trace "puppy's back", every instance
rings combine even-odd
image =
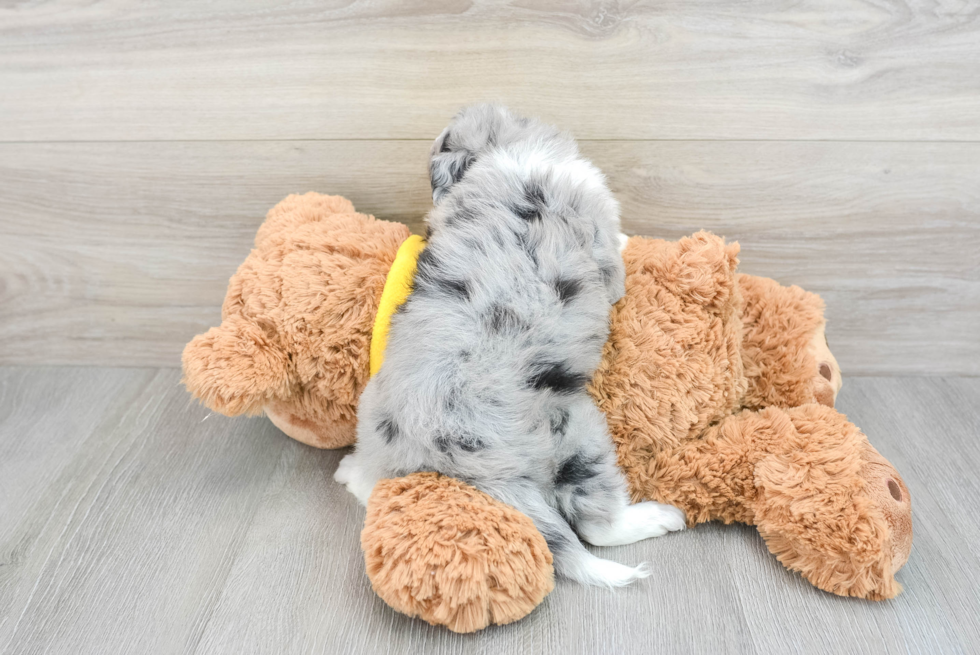
[[[514,116],[502,108],[484,105],[464,110],[434,144],[431,167],[435,207],[429,216],[429,243],[420,257],[412,295],[392,321],[384,365],[362,401],[360,438],[376,439],[389,456],[386,468],[435,470],[467,479],[517,474],[554,457],[547,427],[568,396],[581,392],[598,364],[608,332],[608,306],[623,294],[623,267],[618,251],[618,208],[597,169],[579,157],[574,141],[554,128]]]

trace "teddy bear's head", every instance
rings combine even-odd
[[[227,415],[266,413],[279,428],[297,440],[320,448],[337,448],[354,443],[357,401],[369,377],[369,352],[374,321],[386,277],[401,243],[410,235],[407,227],[355,212],[353,204],[341,197],[311,193],[289,196],[273,208],[258,231],[254,248],[230,281],[222,309],[222,324],[193,339],[183,352],[184,382],[190,392],[212,409]]]

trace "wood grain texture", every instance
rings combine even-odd
[[[0,144],[0,362],[22,364],[178,365],[181,348],[194,335],[217,323],[227,280],[247,254],[265,212],[285,194],[313,189],[348,196],[360,210],[421,229],[421,219],[431,204],[426,173],[427,141],[303,141],[289,142]],[[585,141],[581,149],[603,169],[622,204],[626,232],[675,239],[704,227],[742,243],[742,270],[817,291],[827,300],[830,342],[846,374],[980,374],[980,143],[668,142]]]
[[[432,138],[461,104],[495,98],[568,127],[580,138],[725,139],[980,140],[980,7],[974,2],[823,0],[719,3],[709,0],[619,2],[615,0],[508,2],[453,0],[303,3],[299,2],[171,1],[91,3],[62,1],[0,5],[0,140],[269,139],[340,138]]]
[[[0,423],[0,449],[20,451],[17,459],[0,461],[0,475],[13,500],[13,511],[4,513],[0,535],[0,653],[186,652],[195,646],[253,513],[286,442],[271,425],[238,420],[203,422],[208,413],[192,406],[178,383],[178,372],[95,369],[69,369],[56,371],[4,371],[0,404],[8,417],[33,410],[31,418]],[[74,427],[74,416],[101,406],[97,424]],[[52,464],[62,464],[39,480],[20,472],[25,468],[44,471]],[[51,456],[53,443],[74,454],[66,463]],[[111,386],[127,386],[126,392],[105,396]],[[60,395],[66,409],[54,411]],[[62,377],[76,382],[66,390]],[[21,423],[33,429],[14,431]]]
[[[709,653],[863,652],[961,653],[979,644],[980,549],[973,502],[980,490],[974,473],[980,466],[980,379],[847,378],[838,404],[902,473],[914,502],[915,546],[899,577],[905,591],[893,601],[877,603],[841,598],[821,592],[778,565],[752,527],[709,524],[666,537],[597,552],[621,562],[652,561],[654,577],[614,593],[561,581],[540,607],[518,623],[461,636],[394,613],[372,593],[357,541],[364,511],[331,477],[344,451],[317,451],[285,438],[264,419],[226,419],[189,403],[175,370],[5,368],[0,370],[0,483],[4,494],[0,535],[0,653],[180,652],[185,653],[556,653]]]
[[[742,243],[742,269],[817,291],[828,301],[829,339],[847,380],[837,404],[903,473],[915,505],[915,548],[899,577],[906,591],[892,602],[870,603],[829,596],[779,566],[751,527],[712,525],[602,553],[623,562],[653,561],[655,577],[615,594],[562,582],[536,611],[518,623],[463,637],[392,612],[370,591],[357,541],[364,511],[331,479],[342,452],[315,451],[286,438],[264,419],[226,419],[190,403],[173,368],[0,368],[0,655],[31,653],[181,652],[303,653],[966,652],[980,643],[980,531],[974,504],[980,493],[980,378],[848,378],[856,374],[980,375],[980,4],[953,0],[592,1],[384,0],[374,1],[0,2],[0,364],[101,364],[176,367],[185,341],[217,322],[227,280],[241,262],[266,211],[287,193],[314,190],[346,195],[363,211],[419,228],[430,203],[425,161],[429,143],[462,104],[496,99],[572,130],[620,198],[627,232],[674,239],[704,227]]]

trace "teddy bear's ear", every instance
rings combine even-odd
[[[213,410],[229,416],[260,413],[267,400],[285,396],[288,392],[288,356],[276,341],[257,325],[233,314],[219,325],[196,337],[184,348],[182,359],[185,386],[192,395]]]
[[[355,214],[354,205],[345,197],[320,194],[315,192],[310,192],[300,195],[294,194],[288,196],[270,209],[263,223],[258,229],[255,239],[255,248],[261,250],[274,248],[282,244],[289,234],[294,232],[303,225],[327,220],[337,215],[346,215]]]

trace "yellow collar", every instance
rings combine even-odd
[[[407,299],[411,291],[419,255],[427,244],[421,236],[411,235],[401,244],[387,276],[373,328],[369,364],[370,376],[374,376],[382,366],[392,315]]]

